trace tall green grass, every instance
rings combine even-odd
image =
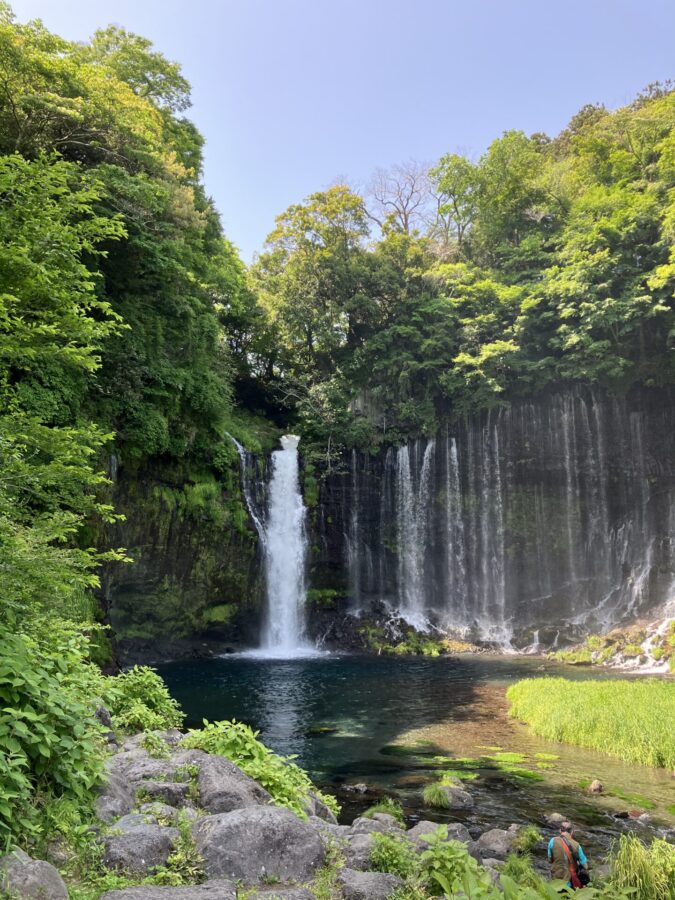
[[[616,756],[628,762],[664,768],[675,768],[675,682],[651,679],[637,681],[619,680],[572,681],[562,678],[537,678],[519,681],[508,689],[507,696],[511,704],[510,714],[526,723],[535,734],[553,740],[590,748]]]

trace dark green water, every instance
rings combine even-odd
[[[189,726],[199,726],[202,719],[241,719],[259,730],[266,744],[281,754],[297,754],[297,761],[321,784],[338,792],[348,820],[381,791],[397,794],[410,818],[460,819],[470,827],[505,826],[512,822],[542,822],[545,813],[558,812],[572,816],[587,829],[587,844],[598,849],[605,848],[614,834],[626,827],[641,828],[634,823],[617,821],[613,814],[637,805],[617,798],[588,799],[578,785],[581,778],[599,777],[607,784],[649,799],[656,825],[674,824],[665,807],[675,802],[675,787],[669,773],[628,765],[602,754],[533,738],[526,729],[508,717],[504,693],[509,683],[530,675],[560,674],[559,668],[535,658],[478,656],[438,659],[344,656],[332,655],[305,659],[275,660],[234,656],[203,662],[177,663],[163,667],[161,673],[187,713]],[[541,780],[530,782],[487,767],[468,786],[477,803],[466,815],[424,811],[420,792],[424,784],[437,778],[440,768],[451,768],[453,757],[476,757],[497,752],[518,752]],[[372,791],[364,798],[344,790],[347,785],[365,781]],[[602,672],[564,670],[566,677],[608,677]],[[554,762],[538,763],[537,752],[558,756]]]

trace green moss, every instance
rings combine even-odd
[[[330,588],[310,588],[306,594],[306,602],[308,606],[327,609],[334,608],[340,600],[344,599],[344,592],[342,591]]]
[[[622,648],[622,652],[624,656],[631,658],[637,657],[643,654],[644,652],[643,648],[639,645],[635,644],[627,644]]]
[[[232,603],[227,604],[221,604],[207,608],[202,614],[201,618],[204,625],[213,624],[229,624],[237,612],[237,606]]]

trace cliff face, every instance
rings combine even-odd
[[[238,461],[220,481],[212,475],[158,466],[152,468],[120,467],[112,459],[113,502],[117,511],[126,517],[113,528],[108,540],[115,546],[124,546],[133,562],[126,565],[114,564],[103,573],[103,605],[114,633],[118,653],[122,661],[155,660],[205,653],[214,642],[253,641],[263,598],[262,575],[256,533],[249,527],[248,516],[240,491]]]
[[[310,625],[317,637],[335,617],[360,610],[396,608],[413,624],[434,623],[476,640],[550,646],[636,618],[671,597],[675,583],[675,394],[641,389],[619,399],[585,389],[559,391],[475,418],[462,426],[372,456],[354,451],[316,484],[311,473],[311,504],[308,517]],[[222,478],[169,468],[114,467],[114,504],[127,519],[114,527],[111,544],[126,547],[134,563],[111,567],[104,576],[103,600],[123,660],[159,659],[203,652],[209,643],[257,645],[264,604],[263,559],[242,488],[237,458]],[[265,473],[250,455],[245,456],[245,494],[261,518],[265,514]]]
[[[628,621],[669,598],[675,584],[675,406],[673,392],[635,391],[622,400],[589,390],[578,389],[554,393],[487,414],[429,439],[390,449],[377,458],[353,452],[341,473],[324,478],[313,517],[311,582],[319,600],[335,592],[349,609],[367,609],[375,600],[399,609],[412,623],[433,622],[478,640],[546,645]]]

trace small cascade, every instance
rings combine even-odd
[[[255,457],[238,441],[231,434],[227,433],[227,435],[235,446],[240,457],[241,469],[241,479],[242,489],[249,514],[261,542],[264,546],[266,542],[266,535],[265,528],[254,497],[254,486],[251,476],[251,472],[255,470]]]
[[[261,648],[266,655],[285,658],[304,654],[311,650],[306,640],[305,629],[305,609],[306,593],[305,576],[307,541],[305,531],[305,510],[299,484],[298,437],[286,435],[281,438],[282,449],[272,453],[271,462],[272,468],[268,491],[268,515],[266,525],[265,564],[267,596],[267,609]]]

